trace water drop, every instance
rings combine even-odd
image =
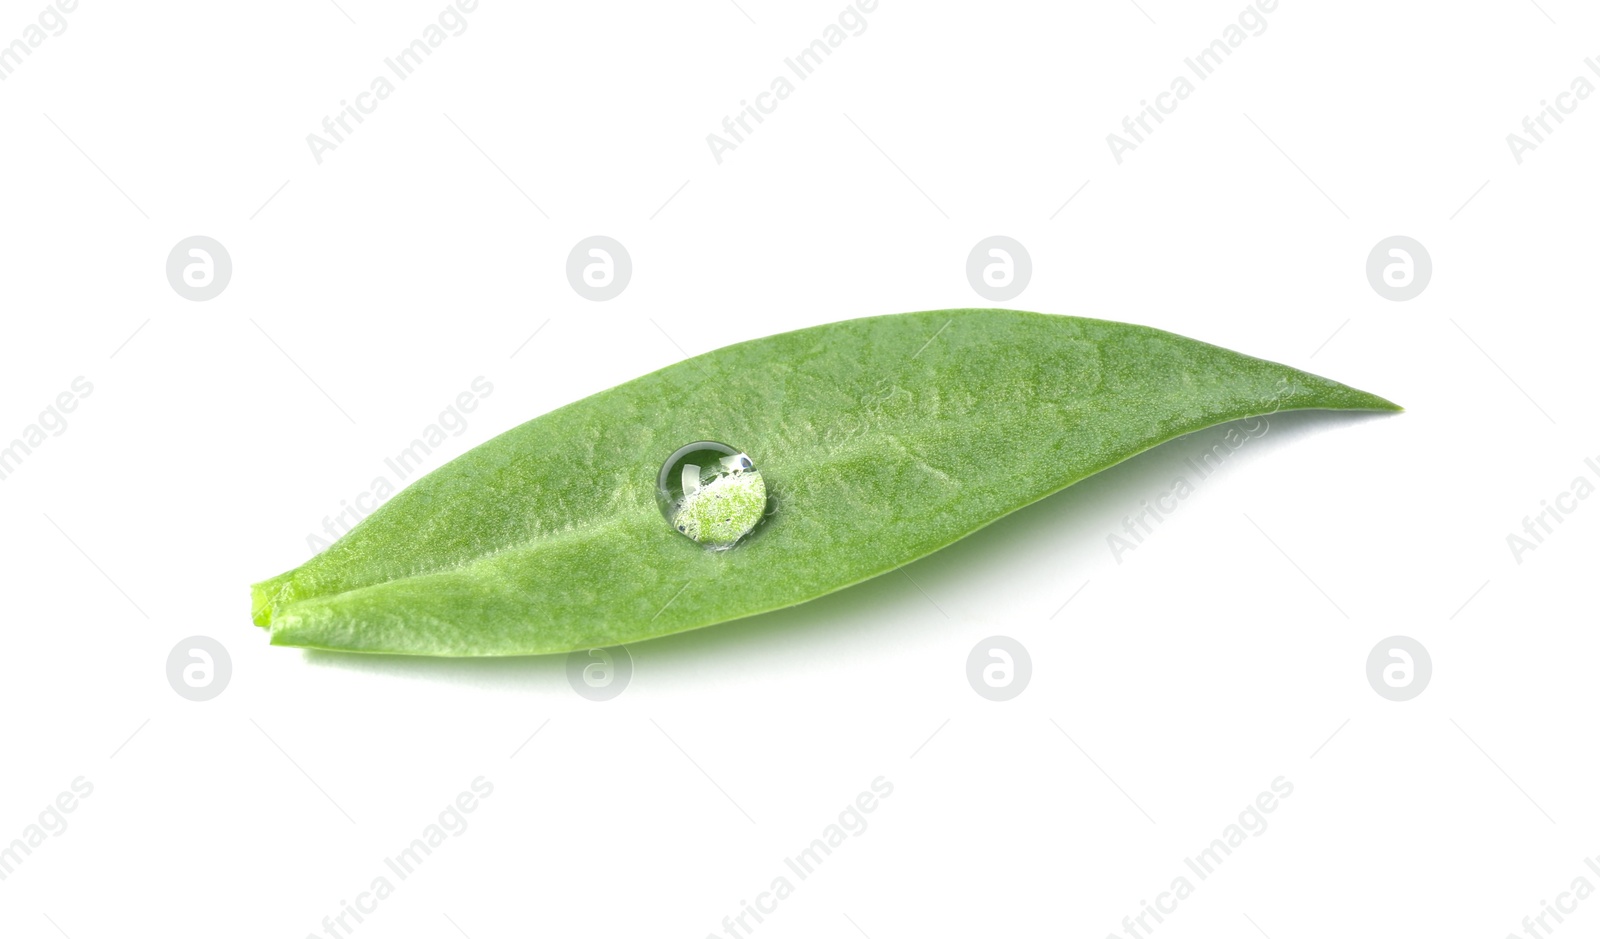
[[[714,550],[731,548],[763,520],[767,504],[766,486],[761,474],[748,455],[724,444],[710,441],[700,441],[681,447],[664,462],[657,479],[657,499],[663,515],[673,528],[692,540]]]

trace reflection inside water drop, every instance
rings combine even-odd
[[[679,533],[711,549],[722,550],[733,546],[760,523],[766,510],[767,496],[764,480],[748,455],[724,444],[701,440],[678,449],[663,464],[657,480],[657,499],[664,517]]]

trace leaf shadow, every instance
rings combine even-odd
[[[1012,513],[926,557],[903,566],[904,577],[891,572],[799,605],[628,646],[632,658],[675,685],[693,685],[697,675],[762,658],[800,656],[824,659],[851,654],[861,622],[912,604],[931,603],[920,584],[937,584],[940,594],[958,594],[995,579],[1024,559],[1043,554],[1073,554],[1103,538],[1109,523],[1132,511],[1139,501],[1166,489],[1183,460],[1208,452],[1230,427],[1244,426],[1236,421],[1175,438]],[[565,655],[482,658],[441,658],[303,650],[309,665],[468,686],[568,694]],[[1384,413],[1307,410],[1272,415],[1270,431],[1239,450],[1245,462],[1266,458],[1274,450],[1347,425],[1392,416]],[[965,629],[960,618],[940,618],[937,622]],[[1064,582],[1081,580],[1085,572],[1075,571]]]

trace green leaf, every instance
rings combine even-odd
[[[746,342],[698,356],[545,414],[479,446],[410,486],[305,565],[253,587],[255,623],[269,628],[273,644],[349,651],[455,656],[555,653],[634,642],[799,604],[912,562],[1034,501],[1172,438],[1234,419],[1293,409],[1400,410],[1381,398],[1314,375],[1150,328],[1091,319],[1001,310],[949,310],[857,319]],[[654,488],[661,463],[685,443],[719,440],[751,455],[773,498],[770,517],[729,551],[709,551],[670,527],[658,509]]]

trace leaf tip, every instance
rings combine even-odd
[[[1361,392],[1367,402],[1365,408],[1370,410],[1397,413],[1405,412],[1405,407],[1380,396],[1366,392]]]
[[[267,628],[271,626],[275,612],[288,591],[290,583],[290,574],[283,574],[251,586],[251,620],[256,626]]]

